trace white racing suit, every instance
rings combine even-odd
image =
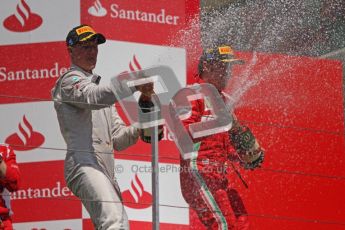
[[[60,77],[52,90],[52,94],[61,132],[67,145],[67,154],[65,160],[65,166],[64,170],[65,178],[68,188],[81,200],[88,212],[96,229],[127,229],[129,228],[127,215],[122,204],[121,192],[115,178],[114,171],[114,164],[113,149],[118,150],[122,150],[136,143],[138,136],[137,128],[125,125],[119,116],[113,104],[116,100],[115,96],[111,90],[110,86],[102,86],[98,85],[100,77],[86,72],[76,66],[72,66],[69,71]]]

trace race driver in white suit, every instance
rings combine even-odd
[[[113,150],[122,150],[136,143],[138,139],[138,130],[131,126],[126,126],[119,116],[114,105],[116,99],[110,86],[99,86],[100,77],[92,73],[97,61],[98,45],[106,42],[105,36],[95,32],[89,25],[81,25],[72,29],[68,34],[66,40],[68,50],[72,64],[70,69],[58,79],[52,91],[52,95],[61,131],[67,145],[67,154],[65,159],[64,170],[65,178],[68,188],[80,199],[90,215],[95,229],[129,229],[128,219],[122,203],[121,192],[115,179]]]

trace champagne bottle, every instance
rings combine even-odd
[[[263,162],[264,156],[264,151],[260,146],[250,129],[246,126],[237,124],[235,128],[234,126],[229,132],[231,142],[243,163],[245,168],[252,169],[256,168],[257,167]]]
[[[143,113],[148,113],[154,111],[154,104],[151,99],[151,96],[148,96],[142,93],[139,99],[138,103],[140,108]],[[140,131],[140,137],[143,141],[147,143],[151,143],[151,135],[152,127],[148,127],[150,128],[145,128]],[[164,134],[163,129],[163,125],[159,125],[158,128],[158,141],[160,141],[163,137]]]

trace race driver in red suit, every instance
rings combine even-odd
[[[194,141],[194,149],[198,151],[198,155],[192,159],[186,160],[181,159],[181,169],[180,178],[182,193],[186,201],[197,214],[200,220],[207,229],[249,229],[249,225],[247,216],[247,212],[242,200],[238,193],[231,185],[232,181],[228,181],[229,173],[238,173],[234,165],[238,163],[247,169],[253,169],[260,166],[263,161],[264,153],[254,136],[248,127],[239,123],[232,111],[233,121],[232,128],[228,131],[211,135]],[[231,76],[231,69],[233,65],[243,63],[243,61],[235,58],[233,51],[230,46],[222,45],[204,51],[200,59],[197,78],[199,83],[209,83],[215,86],[221,95],[226,104],[231,98],[223,92]],[[205,98],[192,101],[192,112],[190,117],[182,122],[188,131],[189,124],[205,121],[212,118],[209,108],[207,97],[203,97]]]
[[[13,229],[12,224],[12,220],[11,218],[12,212],[10,204],[10,193],[18,190],[20,175],[19,168],[16,161],[16,156],[12,148],[8,145],[0,143],[0,190],[1,194],[0,199],[0,230],[9,230]]]

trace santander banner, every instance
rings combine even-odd
[[[115,35],[110,28],[105,32],[107,43],[99,47],[99,60],[95,71],[102,76],[101,84],[106,84],[112,76],[124,71],[138,70],[155,65],[168,65],[173,69],[180,82],[184,85],[186,81],[185,49],[163,46],[184,22],[185,13],[184,2],[170,3],[151,2],[153,7],[147,7],[145,2],[128,3],[100,1],[52,1],[48,3],[42,1],[20,0],[17,1],[4,1],[0,16],[1,24],[0,52],[7,57],[0,64],[1,123],[0,141],[12,145],[16,153],[24,181],[19,191],[11,195],[14,213],[13,220],[17,229],[93,229],[88,215],[82,207],[81,202],[74,197],[66,186],[63,177],[63,163],[66,147],[59,130],[53,105],[50,101],[50,91],[57,78],[65,72],[69,66],[69,59],[64,40],[68,31],[88,18],[93,19],[100,18],[99,24],[92,21],[88,22],[98,31],[103,32],[101,27],[105,21],[111,25],[115,22],[125,22]],[[119,175],[119,182],[129,215],[131,227],[149,225],[152,217],[151,209],[152,197],[150,171],[143,171],[142,168],[149,168],[150,159],[137,163],[138,158],[127,157],[133,153],[148,155],[149,145],[139,142],[137,146],[129,152],[119,153],[118,158],[128,159],[116,162],[126,169]],[[188,226],[189,220],[188,208],[177,188],[179,184],[177,165],[167,164],[163,167],[175,169],[174,173],[166,173],[164,177],[162,203],[176,207],[161,207],[162,226],[167,228]],[[122,30],[129,26],[139,32],[130,39],[125,36],[132,34]],[[147,29],[153,27],[153,31],[161,31],[159,36],[148,36]],[[142,8],[137,10],[133,23],[130,15],[137,7]],[[173,146],[171,139],[166,130],[165,139]],[[71,13],[61,17],[61,13],[67,10]],[[33,206],[37,208],[29,213]],[[145,39],[135,39],[140,37]],[[170,216],[171,211],[174,215]]]
[[[175,47],[169,47],[146,44],[133,43],[129,42],[113,41],[108,40],[104,45],[99,46],[99,61],[96,67],[96,72],[102,77],[101,84],[106,84],[110,81],[110,77],[114,76],[122,72],[137,71],[157,65],[167,65],[173,70],[182,86],[186,84],[186,53],[184,49]],[[165,138],[159,143],[160,147],[160,156],[162,157],[160,161],[174,163],[178,162],[178,152],[172,139],[168,134],[168,130],[165,130]],[[140,155],[140,159],[150,160],[151,147],[149,144],[139,141],[140,144],[132,146],[126,150],[126,154],[117,154],[116,157],[123,159],[130,159],[134,160],[138,157],[134,155]],[[125,121],[126,121],[126,116],[121,112],[122,108],[118,105],[117,108]],[[162,88],[157,86],[154,92],[163,92]],[[174,154],[175,158],[171,158],[172,154]]]
[[[11,15],[5,19],[3,23],[4,27],[10,31],[17,32],[24,32],[34,30],[42,25],[42,17],[37,14],[33,12],[31,12],[31,9],[27,3],[23,0],[22,0],[17,4],[16,9],[16,11]]]
[[[53,86],[59,76],[66,71],[69,66],[69,59],[67,56],[67,50],[64,42],[51,42],[47,43],[26,44],[14,45],[10,45],[0,46],[0,52],[8,58],[3,59],[0,64],[0,82],[1,94],[5,94],[0,99],[0,103],[16,103],[25,101],[50,100],[50,90]]]
[[[145,161],[121,160],[116,159],[115,172],[117,176],[117,180],[122,191],[123,202],[130,221],[134,221],[151,222],[152,218],[152,198],[151,175],[152,171],[150,162]],[[166,224],[175,226],[180,225],[189,225],[189,211],[188,206],[185,202],[179,189],[177,191],[175,187],[179,187],[179,166],[175,164],[169,164],[161,163],[159,166],[160,188],[160,222]],[[83,209],[83,218],[89,218],[88,213]]]
[[[0,104],[1,114],[4,118],[0,120],[1,133],[0,131],[0,140],[5,143],[11,145],[15,151],[17,156],[18,163],[63,160],[66,152],[66,147],[63,139],[59,132],[59,127],[57,121],[55,112],[53,108],[53,103],[49,102],[26,102],[28,103]]]
[[[1,2],[2,6],[0,12],[0,31],[1,35],[0,40],[0,45],[11,44],[22,44],[43,42],[62,41],[65,39],[66,33],[72,27],[80,22],[79,6],[79,1],[59,0],[61,1],[54,0],[49,2],[49,6],[45,0],[34,1],[30,0],[4,0]],[[62,21],[62,12],[66,11],[67,8],[72,13],[64,14]],[[58,25],[56,22],[57,18],[59,21]]]
[[[185,1],[180,0],[176,1],[156,1],[152,0],[148,1],[142,0],[127,1],[119,0],[112,0],[108,1],[102,0],[88,0],[84,1],[81,1],[81,23],[91,24],[101,32],[105,34],[108,39],[116,40],[143,43],[149,44],[166,45],[172,44],[174,37],[185,25]]]
[[[46,227],[46,229],[52,229],[48,223],[52,221],[56,221],[57,226],[65,227],[59,229],[82,229],[82,225],[76,225],[77,223],[81,223],[81,213],[82,207],[80,201],[76,198],[66,186],[63,176],[63,161],[51,161],[47,162],[25,163],[20,164],[20,168],[22,176],[22,184],[20,190],[17,191],[11,194],[12,206],[15,211],[14,221],[19,224],[14,226],[17,229],[32,229],[40,227]],[[76,221],[70,221],[74,219]]]

